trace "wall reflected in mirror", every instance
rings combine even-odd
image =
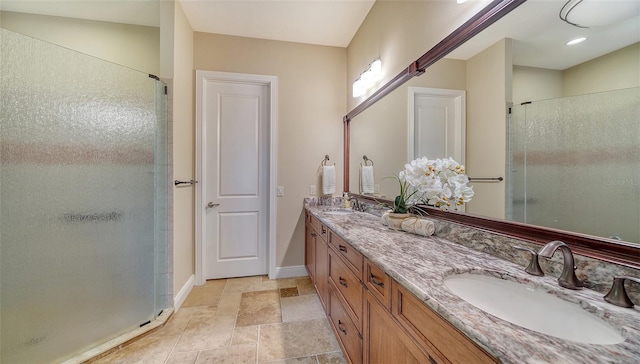
[[[375,187],[373,196],[391,201],[399,191],[398,182],[393,178],[412,157],[409,147],[409,116],[416,111],[409,108],[410,87],[423,87],[465,91],[467,96],[465,152],[463,161],[470,177],[506,177],[504,182],[473,182],[476,195],[466,208],[469,213],[605,237],[618,237],[623,241],[640,243],[640,122],[640,16],[636,10],[615,23],[585,28],[577,28],[561,21],[557,15],[563,1],[528,1],[446,58],[429,67],[423,75],[414,78],[354,118],[350,125],[350,191],[360,193],[360,166],[364,164],[363,154],[374,161]],[[586,33],[588,40],[572,48],[565,45],[567,38]],[[514,126],[516,117],[527,115],[527,121]],[[542,43],[553,44],[553,51],[540,48]],[[496,111],[489,115],[486,111],[492,108]],[[446,157],[428,154],[429,158]],[[496,41],[496,34],[505,35]],[[489,76],[498,76],[494,82]]]

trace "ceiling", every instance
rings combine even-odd
[[[285,41],[332,46],[347,47],[376,0],[179,0],[186,15],[194,31]],[[158,27],[160,23],[160,0],[0,0],[1,10],[9,11],[123,23]]]
[[[198,0],[181,0],[182,7],[194,30],[201,32],[215,33],[248,37],[342,47],[347,47],[376,0],[288,0],[284,1],[268,0],[256,1],[240,0],[230,1],[210,0],[206,1]]]
[[[7,11],[74,18],[130,24],[159,27],[160,21],[160,9],[159,0],[0,0],[0,10]]]
[[[501,20],[450,54],[448,58],[467,59],[505,37],[513,38],[514,64],[527,66],[562,70],[620,48],[640,41],[640,0],[582,0],[576,9],[584,8],[588,4],[606,4],[605,8],[595,10],[596,17],[603,18],[603,14],[611,10],[621,9],[625,20],[614,25],[601,25],[588,28],[578,28],[559,19],[559,11],[568,0],[529,0]],[[347,47],[376,0],[179,0],[190,23],[195,31],[332,46]],[[160,26],[160,0],[0,0],[1,10],[152,26]],[[587,42],[569,48],[565,42],[578,36],[588,36]],[[629,11],[619,5],[636,5]]]
[[[607,25],[592,26],[588,28],[580,28],[562,21],[559,15],[560,11],[567,0],[529,0],[451,53],[447,58],[468,59],[503,38],[513,38],[513,63],[517,65],[558,70],[563,70],[640,41],[640,0],[584,0],[577,6],[576,10],[583,8],[597,14],[596,18],[605,19],[608,13],[624,19]],[[588,37],[585,42],[568,47],[565,43],[578,37]],[[598,8],[603,3],[607,8]]]

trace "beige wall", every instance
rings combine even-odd
[[[316,172],[326,153],[337,166],[337,196],[342,190],[342,118],[346,111],[346,49],[342,48],[321,46],[202,33],[196,32],[194,38],[194,69],[278,76],[278,158],[277,185],[284,186],[285,196],[277,198],[277,248],[276,265],[280,267],[299,266],[304,265],[304,225],[302,199],[309,195],[309,185],[318,185]]]
[[[640,86],[640,42],[562,71],[518,66],[513,66],[513,100],[515,104],[527,101],[532,101],[579,95],[607,91],[636,87]]]
[[[512,63],[510,39],[503,39],[467,61],[467,141],[466,160],[467,174],[472,177],[492,177],[505,176],[507,102],[511,102]],[[505,190],[506,182],[496,183],[473,183],[475,194],[472,201],[467,205],[467,212],[475,214],[499,218],[505,218]]]
[[[519,66],[513,66],[513,76],[512,99],[514,104],[519,104],[523,102],[543,100],[562,97],[563,88],[562,71],[538,68]]]
[[[160,60],[159,50],[160,46],[159,28],[106,22],[10,12],[0,12],[0,25],[4,28],[103,59],[147,73],[158,75],[160,70],[159,64]]]
[[[640,86],[640,43],[636,43],[627,47],[573,67],[563,71],[563,96],[570,96],[628,88]]]
[[[180,3],[176,1],[174,10],[173,73],[173,128],[173,174],[176,179],[188,180],[195,177],[194,126],[193,108],[194,87],[193,56],[194,52],[193,31],[185,16]],[[173,188],[173,289],[174,297],[195,272],[194,233],[194,188]]]

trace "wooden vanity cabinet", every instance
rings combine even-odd
[[[305,231],[306,235],[305,242],[305,266],[310,277],[315,286],[322,304],[326,311],[327,309],[329,289],[328,284],[328,245],[327,241],[328,237],[328,228],[307,211],[305,211],[309,216],[305,216]]]
[[[340,298],[337,297],[335,289],[330,289],[330,308],[328,317],[332,328],[337,338],[347,362],[351,364],[358,364],[362,363],[362,338],[360,332],[353,322],[350,316],[347,312]]]
[[[387,311],[391,311],[391,294],[392,280],[390,276],[367,259],[365,257],[364,264],[364,279],[363,281],[366,289],[384,306]]]
[[[398,322],[420,345],[428,350],[437,351],[450,363],[475,363],[480,364],[497,363],[499,362],[470,340],[425,304],[393,280],[392,287],[392,315]]]
[[[317,234],[311,220],[312,218],[311,214],[307,211],[305,211],[307,215],[305,220],[305,267],[311,280],[315,283],[315,249]]]
[[[345,311],[349,316],[359,331],[361,331],[362,325],[362,302],[363,286],[360,280],[342,259],[339,253],[332,247],[329,250],[329,284],[336,297],[340,299]]]
[[[348,363],[352,364],[423,363],[433,364],[437,363],[472,364],[498,363],[496,360],[383,271],[323,224],[305,209],[305,266],[315,286],[332,328]]]
[[[315,284],[321,303],[325,309],[325,313],[328,309],[329,291],[329,276],[329,259],[328,244],[326,240],[327,234],[320,233],[315,243],[315,275],[316,279]],[[324,228],[325,233],[328,229],[322,224],[320,231]]]
[[[364,307],[363,348],[363,362],[374,364],[400,363],[407,364],[422,364],[427,363],[434,364],[447,362],[439,358],[437,354],[432,354],[425,352],[424,348],[420,348],[416,342],[396,323],[390,314],[377,300],[368,290],[365,294]]]
[[[347,362],[353,364],[362,363],[362,303],[364,287],[362,281],[363,256],[348,243],[330,231],[329,236],[329,277],[330,307],[328,315],[331,326],[345,355]]]
[[[363,255],[359,252],[337,235],[332,232],[329,235],[329,243],[342,258],[344,262],[358,279],[362,281],[363,261]]]

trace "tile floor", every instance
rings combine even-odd
[[[346,363],[341,352],[311,281],[308,277],[269,280],[266,276],[249,277],[208,281],[204,286],[194,287],[178,312],[174,314],[163,328],[96,362],[100,363],[210,363],[337,364]]]

